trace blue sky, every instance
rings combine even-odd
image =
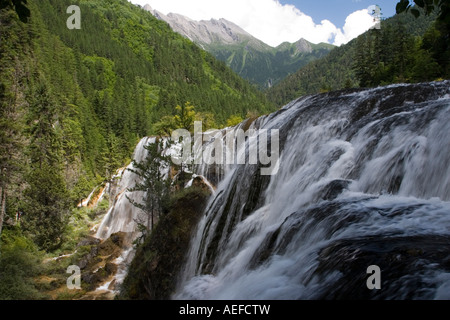
[[[284,42],[295,42],[302,38],[314,43],[327,42],[338,46],[348,42],[374,26],[374,20],[370,8],[376,5],[380,6],[384,17],[389,17],[395,14],[395,6],[398,0],[229,0],[225,1],[221,0],[128,0],[134,3],[143,6],[148,3],[152,8],[165,14],[172,13],[178,13],[195,20],[204,20],[224,18],[236,24],[257,38],[274,47]]]
[[[395,15],[395,6],[398,1],[392,0],[314,0],[279,0],[282,5],[289,4],[293,5],[306,14],[312,17],[315,22],[318,23],[326,18],[338,27],[343,27],[345,23],[345,20],[349,14],[358,10],[365,9],[372,5],[378,5],[382,8],[383,17],[387,18]]]

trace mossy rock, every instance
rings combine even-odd
[[[136,252],[135,257],[131,264],[126,278],[122,285],[118,299],[145,300],[168,300],[175,289],[177,276],[183,265],[189,248],[190,241],[193,231],[202,215],[210,195],[204,188],[198,186],[182,190],[173,195],[168,210],[168,214],[163,216],[151,234]]]

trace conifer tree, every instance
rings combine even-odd
[[[58,125],[57,112],[57,107],[52,98],[45,79],[41,78],[32,92],[29,117],[31,141],[29,148],[30,163],[26,179],[28,186],[25,191],[23,227],[38,246],[46,250],[55,250],[63,243],[63,234],[66,227],[70,204],[70,198],[62,172],[63,162],[60,140],[55,129]]]
[[[22,46],[27,49],[27,37],[24,26],[19,23],[19,19],[14,9],[13,3],[11,1],[0,4],[0,113],[0,235],[3,228],[3,223],[6,217],[6,207],[8,196],[15,191],[14,182],[23,168],[23,143],[24,138],[22,133],[24,129],[23,112],[26,103],[23,98],[19,94],[22,88],[22,82],[26,84],[26,76],[23,67],[26,62],[20,62],[16,60],[19,58],[25,59],[24,55],[15,48]]]
[[[133,169],[127,169],[134,173],[140,178],[140,182],[136,183],[136,185],[128,190],[131,192],[141,191],[145,193],[142,202],[137,202],[129,197],[127,197],[131,204],[142,210],[144,214],[144,218],[137,221],[139,228],[144,239],[148,233],[152,231],[157,220],[162,213],[163,202],[169,193],[170,181],[167,173],[170,163],[170,157],[164,155],[163,152],[166,147],[166,141],[162,139],[158,139],[154,142],[144,147],[147,151],[147,155],[143,162],[139,162],[133,161]]]
[[[178,130],[179,129],[185,129],[190,132],[194,131],[193,130],[194,123],[195,119],[195,107],[189,102],[187,102],[183,105],[178,105],[176,106],[176,110],[177,114],[174,117],[175,124]]]

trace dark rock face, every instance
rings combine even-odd
[[[101,241],[100,239],[90,236],[87,237],[83,239],[78,243],[77,247],[88,246],[96,245],[100,243]]]
[[[100,283],[101,281],[100,276],[97,274],[88,273],[84,273],[81,277],[82,282],[90,285],[91,287],[96,285]]]
[[[333,200],[346,189],[347,189],[351,182],[352,181],[346,180],[334,180],[325,187],[323,189],[323,194],[322,199],[325,200]]]
[[[433,299],[437,284],[430,280],[435,273],[450,272],[450,237],[429,235],[429,236],[395,237],[385,239],[372,237],[338,241],[322,249],[319,255],[319,266],[314,274],[322,278],[337,270],[341,275],[332,288],[322,294],[319,299],[340,299],[349,300],[372,299],[376,300],[397,299]],[[367,266],[376,265],[381,268],[381,290],[367,290],[366,281],[370,275],[366,273]],[[431,277],[427,283],[427,275]]]

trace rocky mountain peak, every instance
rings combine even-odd
[[[142,8],[145,10],[151,12],[153,11],[152,7],[148,4],[147,4]]]
[[[252,36],[235,24],[223,18],[218,20],[215,19],[196,21],[180,14],[170,13],[166,15],[154,9],[149,5],[147,5],[142,8],[152,13],[155,17],[168,23],[174,31],[179,33],[185,37],[201,45],[208,45],[217,42],[227,44],[232,44],[240,42],[244,38],[250,38]]]
[[[311,43],[306,40],[302,38],[299,41],[295,42],[295,45],[298,51],[303,53],[304,52],[311,53],[313,50]]]

